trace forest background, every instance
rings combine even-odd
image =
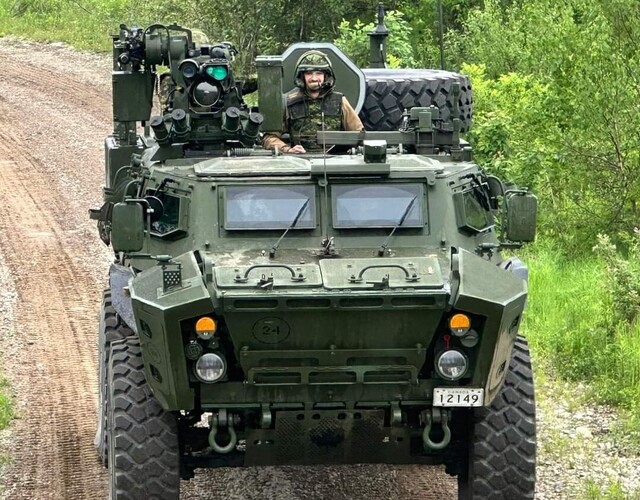
[[[640,450],[640,23],[640,2],[633,0],[442,0],[444,68],[472,76],[475,106],[472,130],[464,137],[472,143],[476,160],[492,173],[531,189],[539,199],[538,239],[523,256],[530,269],[530,298],[524,329],[532,347],[538,375],[587,383],[594,401],[615,405],[623,414],[620,437]],[[137,0],[0,0],[0,34],[66,42],[79,48],[110,52],[110,34],[116,33],[120,23],[143,26],[154,22],[177,23],[202,30],[212,40],[230,40],[240,52],[235,68],[236,74],[252,75],[255,55],[280,53],[294,41],[334,41],[361,67],[368,66],[368,32],[373,29],[378,0],[195,0]],[[389,66],[437,68],[441,67],[437,0],[386,0]],[[6,404],[0,402],[0,418]]]

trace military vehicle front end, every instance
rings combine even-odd
[[[96,445],[111,470],[112,498],[178,498],[180,477],[189,478],[197,467],[337,463],[444,463],[459,479],[459,498],[531,498],[535,479],[535,425],[532,381],[526,344],[518,333],[527,298],[526,266],[516,257],[505,259],[500,251],[534,239],[536,199],[527,192],[505,184],[472,162],[471,148],[460,138],[456,104],[452,120],[444,121],[438,107],[415,107],[404,114],[402,127],[397,132],[321,132],[317,137],[342,154],[284,155],[255,148],[258,127],[282,123],[280,117],[263,116],[243,103],[242,83],[233,81],[231,45],[196,46],[184,28],[153,26],[144,31],[124,29],[114,41],[114,133],[107,140],[105,206],[94,212],[103,240],[112,246],[116,256],[103,304],[100,337],[100,412]],[[271,58],[261,61],[269,88],[260,90],[260,109],[282,109],[282,59]],[[162,115],[151,117],[150,95],[159,63],[168,65],[175,86]],[[507,439],[488,429],[496,425],[510,428]],[[144,135],[135,132],[138,120],[151,126]]]

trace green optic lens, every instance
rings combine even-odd
[[[228,74],[228,69],[224,66],[208,66],[206,70],[207,75],[219,81],[225,79]]]

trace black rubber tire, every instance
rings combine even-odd
[[[527,342],[523,337],[517,337],[509,370],[500,394],[496,397],[491,406],[475,412],[469,439],[467,465],[458,476],[458,500],[533,500],[535,495],[536,463],[536,432],[534,390],[533,376]]]
[[[470,130],[473,112],[472,86],[468,76],[446,71],[425,69],[363,69],[366,79],[366,89],[365,100],[360,112],[360,117],[366,130],[385,131],[398,130],[401,124],[403,110],[415,107],[427,107],[433,105],[439,108],[442,120],[451,121],[454,103],[452,87],[454,83],[460,83],[460,94],[458,99],[459,115],[461,122],[461,133]]]
[[[164,410],[151,391],[145,378],[141,351],[137,337],[111,342],[109,370],[109,397],[108,410],[110,499],[142,500],[147,499],[165,500],[179,499],[180,481],[180,457],[177,418],[170,412]]]
[[[107,413],[107,373],[108,367],[110,346],[111,342],[133,336],[134,332],[123,322],[113,307],[111,297],[111,290],[108,289],[103,292],[103,296],[99,319],[98,353],[99,353],[98,365],[99,397],[97,430],[94,441],[98,454],[100,460],[105,467],[108,465],[108,448],[106,427]]]

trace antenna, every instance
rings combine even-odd
[[[323,164],[324,202],[325,210],[328,210],[328,190],[327,167],[326,161],[327,153],[326,148],[325,125],[325,118],[324,109],[321,112],[321,126],[323,134],[323,138],[322,139],[323,143],[322,147],[323,151]],[[324,252],[328,255],[328,253],[331,247],[331,243],[332,239],[329,235],[329,231],[328,220],[324,223],[327,224],[327,234],[323,240],[321,244],[324,248]]]
[[[443,29],[444,31],[443,24],[443,11],[442,0],[438,0],[437,9],[438,7],[438,22],[440,54],[440,65],[442,70],[446,69],[445,68],[444,52]]]
[[[385,11],[382,1],[377,6],[377,24],[374,30],[368,33],[370,40],[370,68],[387,68],[386,61],[387,37],[389,36],[389,32],[384,23]]]

